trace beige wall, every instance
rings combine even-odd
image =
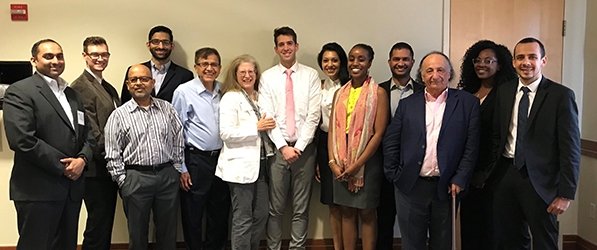
[[[584,86],[582,107],[584,107],[583,111],[582,128],[582,138],[594,141],[597,141],[597,116],[595,112],[595,107],[597,107],[597,99],[594,97],[597,92],[597,29],[597,15],[594,11],[597,7],[597,1],[593,0],[587,0],[586,11],[586,28],[584,48]],[[597,159],[588,157],[582,157],[581,162],[581,171],[579,184],[578,235],[597,245],[597,220],[589,216],[590,203],[597,204]]]
[[[145,46],[149,29],[158,24],[168,25],[173,31],[176,45],[173,55],[173,61],[192,68],[194,50],[204,46],[213,46],[220,51],[224,66],[237,55],[248,53],[256,57],[264,69],[276,64],[278,59],[273,50],[273,28],[287,24],[296,30],[300,47],[297,55],[300,62],[318,69],[315,57],[323,44],[335,40],[348,51],[352,45],[361,42],[369,44],[374,48],[376,53],[371,74],[378,82],[388,79],[390,75],[386,61],[388,51],[395,42],[404,40],[412,44],[418,57],[432,50],[442,50],[443,0],[387,0],[369,4],[360,0],[326,1],[307,0],[294,2],[266,0],[244,1],[237,0],[221,1],[200,1],[192,0],[160,1],[156,0],[106,1],[28,0],[30,16],[28,22],[12,22],[8,16],[8,4],[3,4],[0,13],[0,25],[2,33],[0,37],[0,60],[29,60],[31,45],[39,39],[50,37],[62,44],[65,55],[66,69],[62,77],[71,82],[83,71],[84,62],[81,56],[82,42],[86,36],[99,35],[107,39],[112,56],[104,77],[120,90],[127,65],[148,60],[150,56]],[[0,227],[0,245],[15,245],[18,238],[14,206],[8,197],[8,182],[12,165],[12,155],[3,132],[0,136],[1,143],[0,160],[0,210],[4,227]],[[309,238],[331,238],[326,208],[319,203],[319,185],[315,185],[310,217]],[[113,242],[127,242],[126,221],[119,203]],[[81,221],[87,217],[84,208],[81,213]],[[284,235],[288,238],[288,230],[284,229]],[[81,222],[80,232],[85,227]]]
[[[386,63],[388,50],[396,41],[408,41],[415,49],[415,59],[420,59],[426,52],[450,48],[445,35],[449,34],[449,9],[449,0],[381,0],[371,5],[359,0],[327,1],[306,0],[295,2],[264,0],[247,1],[231,0],[222,2],[210,1],[181,0],[165,2],[156,0],[104,1],[99,6],[97,2],[58,0],[54,1],[28,0],[30,14],[28,22],[13,22],[9,20],[7,3],[0,12],[0,25],[2,33],[0,37],[0,60],[28,60],[30,56],[30,46],[37,40],[49,37],[58,41],[63,47],[67,64],[63,77],[68,81],[74,80],[83,70],[84,62],[80,56],[83,38],[90,35],[100,35],[107,39],[112,55],[109,66],[105,72],[105,78],[120,90],[125,70],[128,65],[150,59],[145,44],[148,30],[154,25],[163,24],[173,29],[176,46],[173,55],[174,61],[190,68],[193,64],[193,54],[196,49],[205,46],[212,46],[220,51],[224,66],[237,55],[247,53],[254,55],[264,69],[277,63],[277,57],[273,52],[272,29],[287,24],[297,30],[300,49],[297,55],[300,62],[318,69],[315,57],[323,44],[330,41],[337,41],[347,50],[356,43],[363,42],[372,45],[377,53],[370,74],[379,82],[388,79],[390,75]],[[12,152],[8,147],[4,134],[0,132],[0,184],[0,211],[3,227],[0,227],[0,246],[14,246],[18,238],[14,206],[8,197],[8,182],[12,165]],[[319,185],[316,183],[312,200],[309,233],[310,238],[331,238],[327,215],[327,208],[319,203]],[[566,57],[566,53],[579,49],[572,46],[581,34],[574,34],[566,38],[572,48],[564,49],[564,82],[573,82],[583,64],[576,58]],[[560,217],[562,233],[569,234],[584,233],[576,218],[582,211],[574,202],[569,211]],[[113,236],[114,243],[127,242],[126,221],[119,203]],[[577,27],[585,22],[576,13],[580,1],[566,1],[566,7],[573,11],[565,16],[577,21],[568,26]],[[81,212],[80,242],[86,214],[84,208]],[[571,86],[579,97],[583,86]],[[594,179],[587,181],[588,188],[594,190]],[[585,226],[595,231],[595,223]],[[594,0],[588,0],[593,8],[597,7]],[[593,28],[597,23],[592,16]],[[597,39],[593,32],[593,45]],[[288,238],[288,228],[283,233]],[[596,63],[593,59],[593,70]]]

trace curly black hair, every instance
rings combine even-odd
[[[457,87],[470,93],[475,93],[481,88],[481,82],[476,73],[474,68],[473,59],[477,57],[482,50],[491,49],[496,55],[499,68],[495,75],[494,82],[494,86],[498,86],[503,83],[517,78],[518,76],[512,64],[512,55],[507,47],[489,40],[480,40],[471,46],[464,55],[462,64],[460,68],[461,72],[460,80]]]

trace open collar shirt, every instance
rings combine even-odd
[[[163,100],[152,97],[150,105],[146,108],[140,106],[132,99],[113,111],[108,120],[105,129],[105,145],[107,168],[113,179],[120,187],[126,177],[125,165],[157,165],[170,162],[180,172],[184,156],[183,155],[184,148],[181,122],[175,110],[171,104]]]

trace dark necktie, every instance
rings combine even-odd
[[[514,162],[517,169],[521,169],[525,165],[524,154],[524,145],[523,143],[526,130],[527,121],[528,115],[529,103],[528,92],[530,92],[530,88],[522,86],[520,90],[524,92],[520,100],[518,110],[518,115],[517,132],[515,150],[515,155]]]

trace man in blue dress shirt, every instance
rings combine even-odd
[[[180,179],[181,187],[184,190],[181,195],[181,204],[182,222],[186,246],[188,250],[213,249],[223,250],[226,246],[228,231],[228,219],[230,207],[230,198],[228,186],[225,182],[215,176],[215,170],[222,143],[219,134],[219,106],[221,95],[221,83],[216,80],[221,70],[220,56],[217,50],[213,48],[201,48],[195,52],[195,69],[198,75],[196,78],[179,86],[174,92],[172,103],[177,111],[182,122],[185,142],[185,158]],[[203,248],[201,243],[202,229],[202,218],[205,211],[206,215],[206,236]]]

